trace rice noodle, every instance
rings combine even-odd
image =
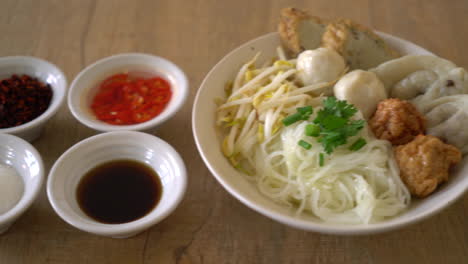
[[[300,202],[296,213],[307,211],[328,222],[351,224],[378,222],[399,213],[407,207],[410,201],[410,195],[399,176],[399,171],[393,159],[391,146],[387,141],[375,139],[365,131],[358,136],[365,138],[368,143],[361,150],[354,152],[348,150],[347,146],[333,152],[327,159],[323,167],[318,166],[319,154],[324,150],[315,143],[311,149],[306,150],[296,144],[302,138],[307,121],[284,129],[270,141],[257,146],[257,154],[254,154],[256,163],[267,163],[257,169],[256,174],[263,175],[263,180],[257,182],[260,191],[265,195],[278,202],[292,206],[298,201]],[[273,162],[269,156],[273,153],[280,161]],[[282,171],[286,171],[289,176],[287,180],[282,176]]]
[[[258,55],[241,67],[234,81],[232,92],[218,110],[218,124],[224,124],[225,138],[223,142],[223,152],[233,165],[245,174],[248,179],[255,182],[260,192],[278,203],[294,209],[297,214],[311,214],[327,222],[350,224],[367,224],[381,221],[400,213],[410,204],[410,194],[400,179],[399,173],[390,144],[386,141],[375,139],[366,126],[355,137],[363,137],[368,143],[359,151],[350,151],[347,145],[336,149],[331,155],[327,155],[324,166],[319,166],[319,155],[324,151],[322,146],[312,137],[305,138],[304,131],[307,121],[302,121],[287,127],[282,126],[281,119],[296,112],[296,108],[308,105],[313,106],[316,113],[322,104],[323,98],[320,94],[329,90],[335,82],[315,84],[303,87],[296,77],[295,60],[287,60],[283,50],[277,49],[279,61],[268,63],[262,68],[255,68]],[[297,145],[298,140],[305,140],[314,146],[308,150]],[[363,118],[359,111],[355,117]],[[353,143],[355,138],[348,141]],[[315,114],[309,120],[313,120]]]

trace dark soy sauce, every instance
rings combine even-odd
[[[162,192],[162,186],[159,177],[154,170],[142,163],[131,160],[116,160],[101,164],[91,170],[80,180],[77,190],[77,200],[80,207],[88,216],[100,222],[110,224],[118,224],[130,222],[138,219],[146,215],[156,206],[160,199]]]

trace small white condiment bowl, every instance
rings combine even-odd
[[[136,235],[164,219],[177,207],[184,195],[187,182],[186,169],[183,161],[174,148],[164,141],[154,136],[145,133],[132,131],[117,131],[97,135],[84,140],[78,143],[65,152],[54,164],[49,174],[47,185],[47,192],[50,203],[58,215],[69,224],[83,231],[99,235],[117,238],[124,238]],[[159,175],[162,185],[162,194],[160,200],[153,210],[143,217],[131,222],[120,224],[109,224],[101,223],[91,218],[82,211],[77,201],[76,194],[77,187],[81,179],[88,171],[105,162],[122,159],[132,160],[146,164]]]
[[[39,153],[31,144],[20,138],[12,135],[4,134],[0,134],[0,163],[10,166],[15,169],[22,179],[24,184],[23,195],[15,206],[8,211],[0,215],[0,234],[4,233],[31,205],[38,195],[44,179],[44,168],[42,159]]]
[[[18,136],[30,142],[36,139],[40,136],[44,126],[49,119],[57,112],[64,101],[67,90],[67,81],[65,76],[59,68],[53,64],[44,60],[32,57],[21,56],[0,57],[0,79],[2,80],[10,77],[14,74],[20,76],[25,74],[38,79],[44,83],[47,83],[51,86],[53,95],[49,106],[46,111],[36,118],[24,124],[18,126],[7,128],[1,128],[0,133],[6,133]]]
[[[70,91],[68,95],[68,105],[70,110],[76,119],[84,125],[96,130],[103,132],[130,130],[144,131],[148,131],[153,129],[167,120],[178,112],[185,102],[189,91],[188,81],[185,74],[178,66],[171,62],[160,57],[141,53],[128,53],[111,56],[100,60],[87,67],[79,73],[70,85]],[[149,76],[158,76],[168,81],[171,85],[172,95],[171,99],[163,111],[155,117],[145,122],[132,125],[112,125],[97,119],[90,106],[92,101],[98,90],[99,84],[110,76],[120,73],[142,73]]]

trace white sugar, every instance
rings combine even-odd
[[[15,169],[9,166],[4,165],[0,164],[0,215],[4,214],[11,209],[18,203],[22,196],[24,191],[24,184],[22,178]]]

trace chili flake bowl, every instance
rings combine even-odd
[[[18,126],[6,128],[0,128],[0,133],[6,133],[15,135],[24,139],[30,142],[36,139],[40,136],[44,126],[49,119],[54,116],[64,102],[67,88],[67,81],[65,76],[59,68],[53,64],[44,60],[38,58],[23,56],[12,56],[0,58],[0,79],[2,80],[10,77],[15,74],[18,75],[28,75],[50,85],[52,90],[52,99],[46,111],[34,119],[28,122]]]
[[[185,102],[188,94],[188,81],[183,71],[173,63],[160,57],[141,53],[127,53],[112,56],[102,59],[90,65],[80,72],[71,84],[68,96],[68,105],[70,110],[76,119],[86,126],[99,131],[104,132],[128,130],[147,131],[153,129],[175,115]],[[92,102],[99,89],[99,85],[108,78],[114,75],[124,73],[136,73],[134,72],[154,77],[160,77],[166,80],[171,86],[172,96],[163,111],[151,119],[145,122],[129,125],[115,125],[107,123],[98,119],[91,108]]]

